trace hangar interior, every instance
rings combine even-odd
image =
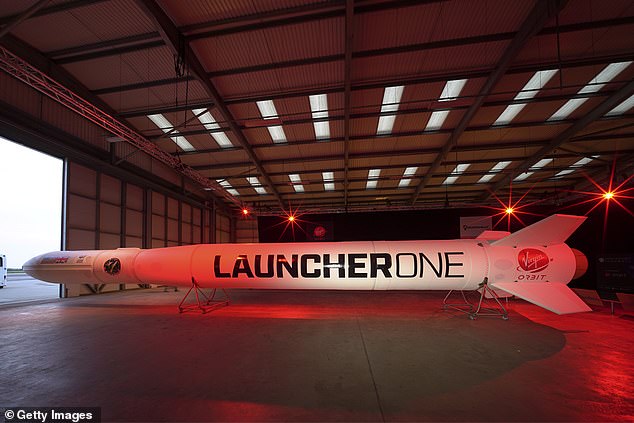
[[[335,241],[381,239],[452,238],[459,216],[490,215],[502,230],[516,230],[551,213],[588,214],[588,222],[570,244],[587,253],[591,266],[580,287],[596,289],[596,258],[605,253],[631,254],[634,101],[634,3],[630,0],[191,0],[0,0],[0,136],[64,160],[61,250],[147,249],[205,243],[241,243],[306,240],[300,221],[333,221]],[[175,305],[183,294],[134,284],[65,285],[57,302],[2,307],[0,399],[13,406],[99,406],[106,421],[394,421],[610,421],[634,419],[632,322],[623,308],[611,315],[599,298],[594,313],[560,317],[521,301],[511,300],[509,321],[467,319],[440,311],[442,297],[435,293],[266,292],[255,290],[231,292],[232,304],[209,315],[177,314]],[[299,228],[288,228],[287,217],[297,217]]]

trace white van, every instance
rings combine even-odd
[[[0,255],[0,288],[2,288],[6,285],[7,277],[7,265],[6,256],[4,255]]]

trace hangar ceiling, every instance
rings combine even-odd
[[[44,71],[64,70],[74,82],[58,81],[149,143],[136,148],[161,150],[157,153],[231,206],[245,205],[263,214],[289,208],[317,211],[412,208],[495,203],[494,197],[507,198],[509,191],[538,200],[561,199],[588,184],[588,176],[600,181],[609,177],[615,165],[626,176],[634,165],[634,64],[634,2],[623,0],[468,1],[464,0],[257,0],[113,0],[22,2],[0,0],[3,48]],[[109,135],[129,141],[126,135],[112,130]]]

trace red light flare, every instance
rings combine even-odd
[[[513,218],[517,220],[522,226],[526,226],[526,225],[519,215],[523,214],[526,215],[541,216],[543,215],[521,210],[544,200],[542,199],[523,204],[521,204],[525,197],[533,189],[532,185],[517,201],[513,202],[512,193],[512,183],[509,188],[509,194],[508,201],[505,202],[498,197],[495,193],[491,193],[500,205],[499,207],[483,206],[491,209],[497,212],[491,216],[494,217],[500,216],[493,226],[494,230],[506,217],[507,221],[507,231],[511,232],[511,223]]]
[[[295,228],[300,230],[305,233],[306,233],[299,223],[306,222],[300,218],[303,214],[299,212],[299,206],[293,210],[289,204],[289,211],[283,210],[283,221],[274,226],[285,224],[284,229],[280,235],[279,239],[281,239],[289,228],[292,234],[293,240],[295,240]]]
[[[241,211],[241,213],[243,217],[247,217],[250,213],[249,209],[245,207],[243,207]]]
[[[583,173],[587,180],[591,182],[598,191],[588,191],[566,190],[569,192],[590,196],[590,198],[573,203],[561,209],[562,210],[573,207],[595,203],[583,214],[587,216],[600,206],[605,203],[603,229],[603,234],[606,234],[609,212],[610,204],[615,203],[622,209],[631,216],[634,217],[634,213],[619,201],[625,199],[634,199],[634,197],[629,195],[634,188],[623,188],[632,179],[634,175],[627,177],[622,183],[615,187],[614,182],[616,163],[616,158],[612,166],[607,188],[603,187],[591,177],[584,172]],[[605,244],[605,237],[603,241]]]

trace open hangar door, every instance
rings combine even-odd
[[[61,290],[59,286],[34,279],[22,270],[22,265],[33,256],[43,251],[59,250],[61,245],[62,198],[63,176],[63,160],[20,145],[0,136],[0,213],[0,305],[13,305],[36,301],[46,301],[59,298]]]

